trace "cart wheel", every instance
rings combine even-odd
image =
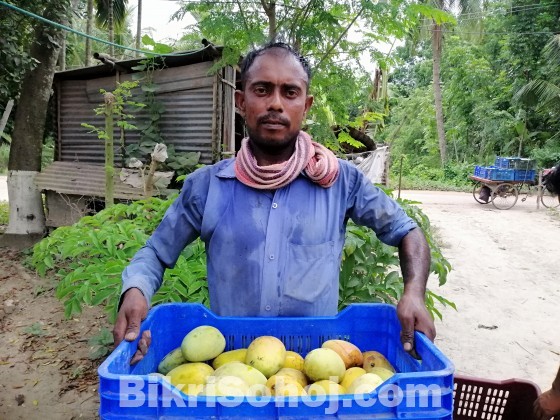
[[[509,183],[504,183],[497,186],[492,195],[492,203],[497,209],[504,210],[509,209],[515,205],[517,201],[518,197],[518,192],[517,188],[513,185]]]
[[[541,194],[541,201],[544,206],[548,208],[555,208],[559,206],[560,204],[560,196],[550,191],[545,187],[543,187]]]
[[[473,188],[473,192],[472,193],[475,200],[476,201],[481,204],[488,204],[491,200],[491,193],[490,195],[487,200],[488,201],[484,201],[484,200],[480,198],[481,189],[486,186],[479,181],[476,181],[476,182]]]

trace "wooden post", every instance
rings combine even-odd
[[[104,94],[105,110],[105,134],[106,132],[105,146],[105,208],[108,208],[114,204],[114,131],[113,133],[114,128],[113,113],[115,98],[113,94],[109,92]]]
[[[0,122],[0,140],[8,120],[10,114],[14,103],[13,99],[10,99],[7,104],[1,119]]]

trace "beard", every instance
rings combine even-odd
[[[257,125],[254,129],[248,126],[247,129],[249,136],[249,140],[252,146],[267,154],[274,155],[278,155],[284,153],[289,149],[293,149],[296,141],[299,134],[299,130],[288,130],[283,137],[279,137],[272,135],[268,136],[259,129],[262,124],[266,124],[270,120],[279,121],[287,127],[289,126],[289,121],[283,118],[281,118],[268,114],[257,119]]]

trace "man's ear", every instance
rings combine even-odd
[[[307,114],[313,103],[314,99],[315,98],[311,95],[309,95],[306,97],[305,106],[304,116],[307,115]]]
[[[236,89],[235,94],[235,100],[236,106],[239,111],[240,115],[245,118],[245,103],[244,92]]]

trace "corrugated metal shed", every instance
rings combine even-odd
[[[235,111],[233,97],[235,82],[235,72],[230,66],[216,71],[210,71],[215,62],[207,53],[199,52],[192,55],[165,57],[165,68],[155,71],[153,77],[157,86],[156,99],[164,105],[165,111],[160,122],[161,133],[166,144],[174,146],[177,152],[201,152],[201,162],[207,164],[221,160],[222,152],[233,153],[235,143],[233,128]],[[104,127],[104,117],[95,115],[94,109],[104,101],[100,90],[113,91],[118,81],[132,80],[133,66],[139,65],[139,59],[117,62],[116,70],[108,64],[57,73],[55,80],[57,99],[58,140],[55,159],[62,161],[76,161],[102,165],[104,161],[104,142],[80,124],[86,123],[99,127]],[[139,126],[151,117],[146,110],[134,111],[135,118],[127,122]],[[118,144],[121,130],[116,127],[114,132],[115,144],[115,163],[121,165],[122,151]],[[135,130],[126,130],[125,135],[125,145],[138,143],[141,134]],[[140,95],[139,89],[132,94]]]
[[[44,191],[54,191],[60,194],[93,197],[103,199],[105,196],[105,172],[102,166],[71,162],[61,162],[59,161],[52,164],[36,176],[35,182],[40,189]],[[145,198],[144,194],[142,189],[133,187],[121,181],[117,170],[114,177],[114,195],[115,199],[126,200],[137,200]],[[155,190],[153,195],[165,194],[172,191],[169,190],[159,191]]]
[[[87,123],[99,128],[104,128],[104,118],[95,114],[94,110],[104,101],[100,89],[111,91],[115,89],[118,82],[132,80],[135,69],[144,58],[117,62],[113,65],[106,64],[56,73],[54,80],[58,135],[55,153],[55,162],[38,175],[36,182],[40,189],[47,192],[47,226],[60,226],[72,223],[88,212],[92,201],[103,200],[105,180],[103,167],[105,159],[105,143],[80,124]],[[213,70],[217,55],[206,49],[179,55],[168,56],[160,59],[164,66],[153,72],[153,80],[157,87],[156,98],[165,108],[159,126],[165,145],[174,147],[176,152],[201,152],[201,163],[210,164],[235,153],[235,113],[234,94],[236,83],[236,70],[230,67]],[[115,176],[115,199],[134,200],[144,198],[143,191],[124,184]],[[125,151],[120,142],[121,134],[120,128],[115,127],[114,135],[115,149],[115,167],[122,166]],[[127,121],[139,127],[152,117],[143,109],[134,111],[135,118]],[[139,143],[140,133],[136,130],[125,130],[124,135],[124,145]],[[136,96],[141,93],[139,87],[132,95]]]

